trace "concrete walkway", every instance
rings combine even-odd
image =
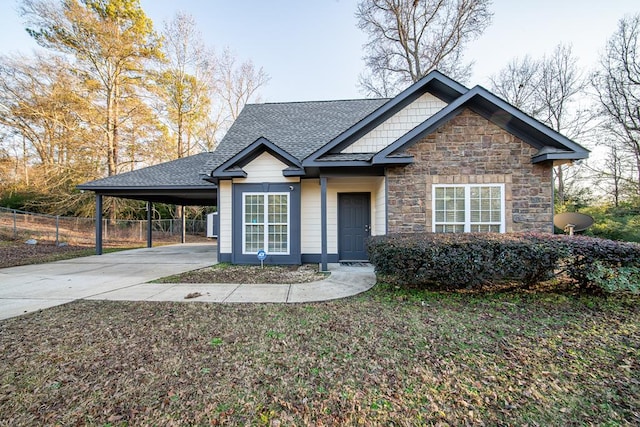
[[[250,285],[246,284],[152,284],[147,282],[163,277],[209,266],[217,262],[215,246],[210,244],[184,244],[131,250],[42,264],[0,269],[0,320],[70,302],[78,299],[140,301],[191,301],[237,303],[263,303],[267,302],[284,303],[311,302],[342,298],[366,291],[375,284],[375,276],[372,267],[345,267],[338,264],[330,264],[331,275],[327,279],[317,282],[291,285],[277,284]],[[194,298],[184,299],[189,294],[201,294]]]

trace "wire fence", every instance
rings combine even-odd
[[[95,242],[95,218],[85,218],[47,215],[0,207],[0,240],[7,240],[32,239],[61,245],[63,244],[85,246],[93,246]],[[103,219],[103,246],[131,246],[146,243],[147,235],[147,220],[115,220]],[[152,238],[154,242],[165,243],[180,243],[182,234],[182,219],[153,219],[152,224]],[[186,219],[185,224],[185,232],[188,241],[206,240],[206,220],[200,220]]]

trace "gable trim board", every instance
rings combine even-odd
[[[307,157],[303,162],[303,166],[319,166],[315,163],[325,154],[340,152],[349,145],[361,138],[425,93],[429,92],[447,103],[457,98],[469,90],[467,88],[437,71],[433,71],[426,76],[406,89],[365,118]]]
[[[552,160],[580,160],[588,157],[588,150],[522,112],[480,86],[476,86],[462,95],[393,142],[373,155],[370,160],[348,161],[337,161],[340,165],[360,166],[382,164],[408,164],[413,161],[410,157],[402,155],[403,150],[437,129],[462,112],[466,106],[541,151],[532,157],[532,162],[536,163]],[[379,126],[390,117],[389,112],[398,112],[386,104],[360,123],[303,161],[304,167],[317,166],[330,161],[332,154],[336,159],[350,145],[354,144],[357,139],[351,139],[360,132],[362,128],[368,129],[367,133],[375,130],[367,127],[372,124]],[[335,152],[339,149],[340,153]]]
[[[246,178],[248,174],[244,171],[243,167],[265,152],[269,153],[287,166],[283,171],[283,176],[299,176],[304,175],[301,163],[298,159],[277,146],[267,139],[263,137],[259,138],[232,157],[223,163],[209,174],[213,178]]]
[[[544,150],[531,157],[532,162],[537,163],[550,160],[577,160],[587,158],[589,152],[579,145],[522,112],[489,92],[480,86],[476,86],[408,132],[375,154],[371,160],[371,164],[408,164],[414,160],[410,157],[402,155],[402,151],[437,129],[461,113],[465,107],[470,109],[491,121],[505,130],[523,140],[539,150]],[[308,163],[316,164],[319,159]],[[556,150],[549,149],[550,145]]]

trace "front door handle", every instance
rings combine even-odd
[[[366,225],[364,226],[365,232],[369,233],[370,231],[370,225]]]

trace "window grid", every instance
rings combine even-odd
[[[433,185],[433,232],[505,232],[504,207],[504,184],[447,184],[447,185]]]
[[[289,193],[243,193],[243,254],[255,254],[261,249],[270,254],[289,254]]]

